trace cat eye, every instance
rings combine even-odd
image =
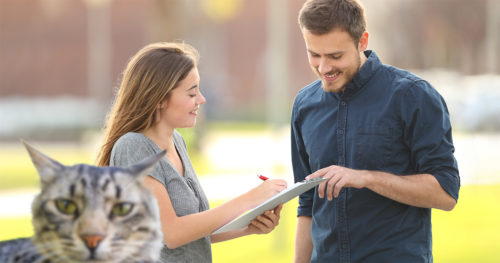
[[[112,209],[112,213],[117,216],[125,216],[130,213],[133,207],[133,204],[131,203],[124,202],[122,203],[118,203],[114,205]]]
[[[77,213],[77,206],[73,201],[65,199],[59,199],[54,202],[56,202],[56,206],[59,211],[64,214],[71,215],[73,215]]]

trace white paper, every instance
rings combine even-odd
[[[315,178],[308,181],[299,182],[277,194],[255,208],[246,213],[223,226],[214,232],[212,234],[216,234],[238,229],[245,227],[254,219],[259,215],[263,214],[265,211],[270,210],[281,204],[285,203],[289,201],[295,197],[303,193],[316,186],[327,179],[321,178]]]

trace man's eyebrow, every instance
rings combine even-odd
[[[311,50],[307,49],[307,50],[310,54],[317,55],[319,55],[317,53]]]
[[[334,52],[328,54],[326,55],[331,56],[340,55],[344,53],[344,51],[338,51]]]
[[[326,54],[326,56],[332,56],[339,55],[345,52],[343,51],[337,51],[330,53]],[[314,55],[321,55],[313,51],[308,49],[307,51],[311,54]]]

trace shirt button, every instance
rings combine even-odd
[[[345,101],[341,101],[341,105],[344,106],[346,106],[347,103]]]
[[[344,130],[340,129],[339,131],[338,129],[338,133],[342,135],[343,133],[344,135]]]

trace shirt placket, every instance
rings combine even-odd
[[[346,189],[342,188],[337,199],[338,204],[337,207],[337,216],[339,241],[340,255],[340,262],[347,263],[350,259],[348,231],[346,208],[347,206]],[[338,118],[337,135],[337,145],[338,162],[337,162],[339,166],[345,166],[346,154],[346,149],[345,145],[346,139],[347,117],[347,110],[348,102],[343,98],[341,98],[338,108],[339,110]]]

